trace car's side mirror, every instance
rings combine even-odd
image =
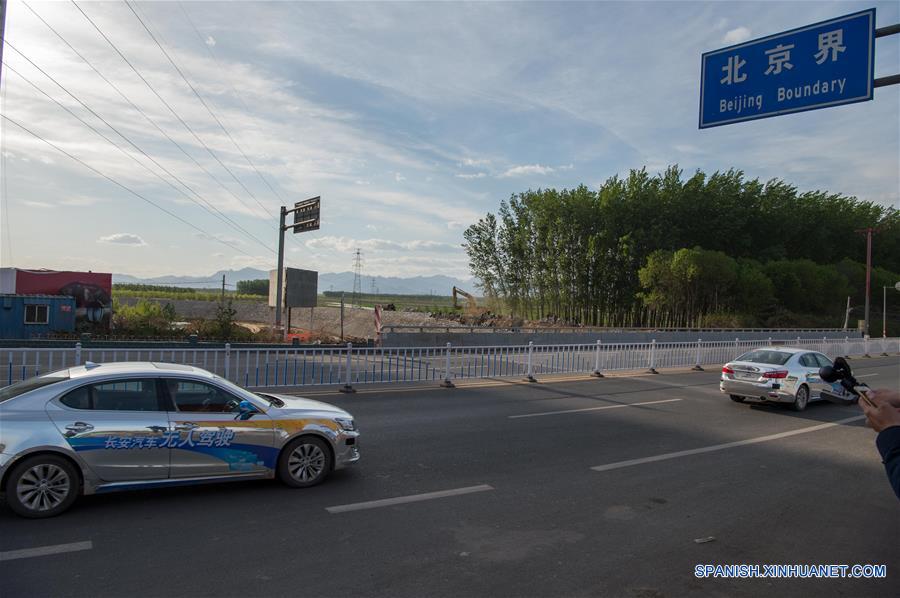
[[[235,419],[246,420],[252,417],[254,414],[259,412],[258,408],[254,404],[247,400],[241,400],[238,406],[238,410],[239,412]]]

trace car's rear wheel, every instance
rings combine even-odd
[[[311,436],[304,436],[293,441],[283,450],[279,458],[278,469],[279,480],[292,487],[308,487],[319,483],[325,479],[332,468],[332,457],[329,448],[322,439]]]
[[[796,394],[794,403],[792,405],[792,409],[799,412],[805,410],[808,404],[809,398],[809,390],[807,386],[801,385]]]
[[[78,497],[80,486],[79,478],[75,467],[66,459],[50,455],[38,455],[24,460],[13,468],[7,480],[5,489],[7,503],[16,514],[29,518],[42,518],[55,516],[67,510]]]
[[[735,402],[739,403],[743,403],[745,401],[745,397],[737,395],[729,395],[730,399]]]

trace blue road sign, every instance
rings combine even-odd
[[[701,90],[699,128],[704,128],[869,100],[873,99],[875,8],[866,10],[703,54],[701,62]]]

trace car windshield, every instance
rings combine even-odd
[[[0,389],[0,403],[16,397],[28,392],[53,384],[70,379],[67,372],[55,372],[47,375],[32,378],[18,382]]]
[[[790,358],[792,354],[786,352],[771,350],[753,350],[742,355],[735,361],[740,361],[758,363],[773,365],[784,365]]]
[[[228,388],[233,392],[243,398],[246,398],[247,395],[258,397],[257,393],[254,393],[224,378],[217,376],[213,376],[216,382]]]

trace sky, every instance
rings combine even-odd
[[[643,167],[654,173],[676,163],[687,173],[739,168],[750,177],[785,179],[802,190],[826,189],[893,206],[900,206],[900,85],[876,89],[874,101],[702,130],[698,130],[700,55],[706,51],[875,6],[878,26],[900,22],[899,2],[470,2],[334,2],[37,2],[9,1],[1,94],[3,115],[55,145],[56,149],[10,122],[2,120],[0,266],[108,271],[146,277],[170,274],[204,276],[221,269],[275,268],[278,207],[315,196],[322,197],[321,230],[286,237],[286,265],[328,272],[351,270],[355,248],[362,250],[364,274],[390,276],[444,275],[470,277],[463,245],[463,230],[513,194],[533,188],[598,187],[609,177]],[[900,35],[876,41],[876,77],[900,73]]]

